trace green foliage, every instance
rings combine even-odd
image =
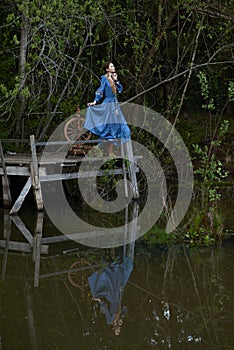
[[[224,137],[228,130],[229,125],[228,121],[224,120],[219,129],[217,135],[217,139],[211,142],[210,148],[206,145],[202,147],[196,143],[194,146],[194,150],[195,154],[194,161],[198,162],[193,174],[198,175],[198,181],[196,190],[199,195],[197,201],[194,206],[194,210],[190,218],[190,222],[186,230],[186,234],[185,238],[189,240],[192,243],[204,243],[209,244],[214,242],[221,238],[223,233],[222,232],[223,224],[222,217],[219,212],[217,204],[221,198],[220,189],[220,185],[228,175],[228,173],[224,168],[221,162],[212,151],[212,147],[220,147]]]
[[[206,74],[202,71],[200,71],[197,76],[198,76],[201,87],[201,94],[206,103],[202,105],[202,108],[207,109],[211,111],[215,109],[214,102],[213,96],[212,98],[210,95],[210,91],[208,82]]]
[[[151,245],[158,244],[164,244],[173,243],[176,241],[175,236],[171,234],[167,234],[165,230],[156,225],[154,225],[143,237],[143,239]]]
[[[214,243],[220,240],[223,236],[223,218],[217,210],[211,212],[203,211],[199,208],[195,208],[194,212],[191,217],[191,221],[188,227],[182,235],[183,239],[188,241],[192,245],[202,244],[209,245]]]
[[[232,64],[232,53],[231,49],[232,39],[232,30],[228,21],[223,21],[223,16],[231,16],[233,9],[229,3],[219,5],[215,19],[212,5],[199,0],[196,5],[199,11],[195,10],[194,1],[166,1],[162,3],[157,0],[152,1],[150,7],[144,2],[124,1],[113,1],[110,6],[108,1],[102,0],[95,4],[90,0],[79,2],[55,0],[46,3],[41,0],[5,0],[0,4],[2,25],[0,33],[2,46],[0,52],[1,64],[0,77],[1,83],[0,112],[8,122],[9,137],[17,131],[18,135],[26,129],[26,115],[42,113],[48,116],[52,113],[53,126],[60,122],[59,116],[75,109],[71,104],[86,106],[88,101],[92,99],[98,83],[98,78],[103,72],[102,63],[109,58],[116,63],[119,75],[124,84],[125,91],[122,98],[126,100],[156,84],[160,83],[159,87],[145,95],[135,99],[135,103],[142,103],[171,118],[177,113],[186,76],[181,73],[190,65],[198,30],[202,31],[199,39],[195,65],[200,63],[204,64],[204,70],[198,74],[207,112],[214,111],[214,106],[221,111],[229,97],[231,101],[233,94],[233,83],[229,83],[229,89],[224,93],[220,86],[222,82],[223,72],[228,70],[229,65],[224,63],[212,68],[208,63],[213,60],[223,61],[223,57]],[[186,108],[190,110],[200,109],[196,78],[192,80],[185,97]],[[39,136],[48,120],[45,116],[37,125],[37,133]],[[19,61],[24,55],[25,60],[19,70]],[[167,82],[168,76],[173,79]],[[202,13],[204,8],[206,15]]]
[[[230,101],[234,101],[234,81],[229,81],[228,90],[228,97]]]
[[[202,182],[202,186],[201,187],[203,203],[202,202],[202,207],[208,209],[208,211],[213,211],[215,205],[220,198],[219,188],[219,184],[228,176],[228,172],[223,168],[221,161],[217,159],[215,154],[211,152],[211,148],[210,150],[206,144],[203,148],[197,144],[194,145],[194,149],[196,157],[194,158],[199,160],[199,164],[198,168],[193,172],[198,175],[199,175]],[[218,135],[218,139],[211,143],[211,147],[216,146],[216,147],[220,146],[223,139],[228,130],[229,124],[226,119],[220,126]]]

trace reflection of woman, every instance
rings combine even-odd
[[[105,314],[107,324],[112,325],[115,335],[120,335],[121,327],[123,323],[123,318],[127,311],[126,307],[122,306],[122,302],[123,292],[125,287],[133,268],[132,261],[129,257],[124,257],[121,262],[115,262],[103,268],[101,272],[97,271],[92,274],[88,279],[89,284],[93,299],[99,302],[102,313]]]
[[[130,137],[130,130],[126,123],[125,119],[119,107],[117,97],[117,93],[121,93],[123,89],[122,85],[118,79],[113,62],[108,61],[105,65],[106,74],[101,76],[101,83],[95,94],[95,97],[93,102],[88,103],[88,108],[86,116],[86,121],[84,127],[101,138],[105,139],[110,141],[114,139],[121,139],[121,142],[126,142]],[[108,146],[108,153],[111,153],[113,149],[113,143],[109,141]],[[96,106],[101,100],[103,100],[101,104]]]

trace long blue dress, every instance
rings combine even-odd
[[[130,130],[122,113],[117,99],[117,93],[121,93],[123,89],[122,85],[118,80],[115,84],[114,89],[111,84],[106,75],[102,75],[101,78],[101,84],[95,93],[95,97],[94,101],[99,102],[102,100],[102,103],[94,106],[88,107],[86,115],[86,120],[84,126],[84,128],[88,130],[102,139],[111,140],[116,139],[120,139],[122,144],[130,139]]]
[[[105,314],[107,324],[112,324],[115,318],[120,306],[123,295],[124,289],[128,280],[133,269],[133,265],[131,259],[125,256],[122,262],[114,262],[101,270],[103,271],[95,271],[92,275],[88,277],[89,286],[93,297],[101,299],[100,305],[102,313]],[[126,312],[126,307],[123,307],[121,314]]]

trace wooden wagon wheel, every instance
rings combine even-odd
[[[64,127],[64,135],[68,142],[69,141],[85,141],[90,139],[91,137],[91,133],[88,132],[84,127],[85,119],[80,116],[80,109],[78,106],[75,116],[67,121]]]
[[[87,278],[90,274],[90,269],[86,269],[84,270],[76,271],[72,271],[68,272],[68,279],[71,284],[76,287],[77,287],[83,291],[88,286],[88,282]],[[69,269],[74,269],[92,265],[88,261],[83,258],[82,258],[77,261],[76,261],[71,265]]]

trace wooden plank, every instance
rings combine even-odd
[[[29,177],[26,182],[20,194],[14,204],[11,210],[10,211],[10,215],[16,214],[20,209],[22,205],[24,200],[30,189],[32,184],[31,179],[30,177]]]
[[[22,252],[26,252],[31,253],[33,249],[31,245],[28,243],[12,241],[10,241],[8,246],[9,250],[19,251]],[[42,245],[41,248],[41,253],[44,254],[48,254],[49,250],[49,246],[47,245]],[[6,244],[6,241],[4,240],[0,240],[0,248],[5,248]]]
[[[4,176],[1,177],[2,181],[2,186],[3,202],[5,207],[9,207],[11,203],[10,203],[8,194],[9,182],[9,178],[6,184],[6,181]]]
[[[7,239],[8,235],[9,237],[11,233],[11,221],[10,217],[9,212],[8,210],[4,210],[3,225],[3,238],[6,239]]]
[[[107,232],[106,229],[98,229],[100,230],[86,232],[74,233],[67,234],[56,236],[47,237],[43,237],[41,241],[42,241],[43,244],[57,243],[66,241],[71,240],[78,242],[85,239],[89,236],[100,237],[105,237]],[[121,227],[116,227],[108,234],[115,236],[116,234],[123,233],[123,228]],[[139,230],[139,226],[138,225],[136,229]]]
[[[29,155],[25,155],[11,156],[5,155],[5,163],[9,165],[16,165],[18,166],[29,165],[31,161],[31,156]]]
[[[4,234],[3,236],[5,240],[6,244],[5,243],[5,248],[3,260],[2,267],[2,279],[5,280],[6,271],[8,254],[10,237],[11,233],[11,222],[10,217],[8,212],[4,212],[4,227],[3,225]]]
[[[107,171],[106,170],[95,172],[97,171],[89,171],[79,172],[69,173],[55,174],[51,174],[44,176],[40,176],[40,181],[43,182],[51,181],[64,180],[70,180],[79,178],[83,178],[99,176],[122,175],[123,173],[123,169],[111,169]],[[134,170],[134,172],[138,172],[139,170],[135,165]],[[127,169],[126,172],[127,173],[128,173]]]
[[[31,246],[33,246],[33,237],[29,230],[26,227],[23,222],[19,217],[15,215],[16,216],[11,216],[11,219],[20,231]]]
[[[33,260],[35,261],[34,278],[34,287],[38,287],[39,285],[40,266],[41,252],[41,241],[42,237],[43,225],[44,214],[43,212],[39,212],[37,216],[36,231],[34,236],[33,255]]]
[[[108,266],[108,263],[104,264],[99,264],[83,266],[78,268],[64,270],[41,275],[40,278],[42,279],[52,277],[58,276],[64,274],[70,273],[73,272],[77,272],[81,271],[90,270],[97,269],[101,267]]]
[[[9,250],[13,250],[23,252],[28,252],[28,253],[32,252],[32,248],[28,243],[20,242],[10,241],[8,244],[8,246]],[[5,240],[0,240],[0,246],[1,248],[5,248],[6,244],[7,244]]]
[[[71,239],[65,235],[60,235],[58,236],[53,236],[47,237],[43,237],[41,241],[42,241],[43,245],[44,244],[58,243],[68,241]]]
[[[121,142],[121,155],[123,160],[122,161],[123,176],[124,180],[124,188],[125,196],[127,199],[128,195],[128,191],[127,180],[127,175],[125,163],[125,155],[124,150],[124,146]]]
[[[36,233],[35,237],[34,238],[34,245],[33,256],[35,261],[34,278],[34,287],[38,287],[39,285],[40,264],[41,252],[41,243],[42,233]]]
[[[135,199],[139,198],[139,194],[137,181],[135,168],[134,165],[134,160],[132,148],[131,140],[127,142],[126,141],[126,145],[125,143],[127,158],[129,159],[130,163],[129,167],[128,168],[129,170],[130,180],[133,187],[133,195]]]
[[[2,147],[1,140],[0,141],[0,154],[2,166],[3,172],[2,182],[3,198],[4,204],[5,206],[9,206],[11,203],[11,197],[10,186],[7,174],[5,161]]]
[[[13,166],[6,166],[6,171],[7,175],[16,176],[27,176],[27,177],[31,175],[29,167]],[[0,175],[4,175],[4,173],[2,168],[0,168]]]
[[[36,152],[35,139],[34,135],[32,135],[30,136],[31,152],[32,158],[31,169],[32,181],[33,185],[37,190],[39,187],[39,175],[38,164]]]
[[[27,139],[2,139],[2,141],[1,139],[2,143],[29,143],[29,140]]]
[[[65,159],[64,160],[64,156],[60,153],[48,153],[48,155],[47,156],[44,152],[42,159],[38,159],[38,163],[41,165],[52,164],[61,164],[61,166],[67,167],[71,165],[83,163],[102,162],[103,162],[104,159],[106,162],[113,159],[113,158],[108,156],[104,157],[92,157],[74,156],[70,156]],[[135,160],[140,159],[143,157],[141,156],[134,156],[133,159]],[[116,157],[119,158],[121,157]]]
[[[44,213],[42,212],[38,212],[37,215],[36,230],[35,230],[33,246],[33,260],[34,262],[37,258],[38,248],[38,242],[37,242],[40,237],[41,240],[42,236],[43,226]]]
[[[38,210],[42,210],[43,208],[43,202],[41,189],[39,177],[39,171],[37,158],[35,141],[35,137],[34,135],[30,135],[30,142],[31,148],[32,162],[30,166],[33,188]]]

